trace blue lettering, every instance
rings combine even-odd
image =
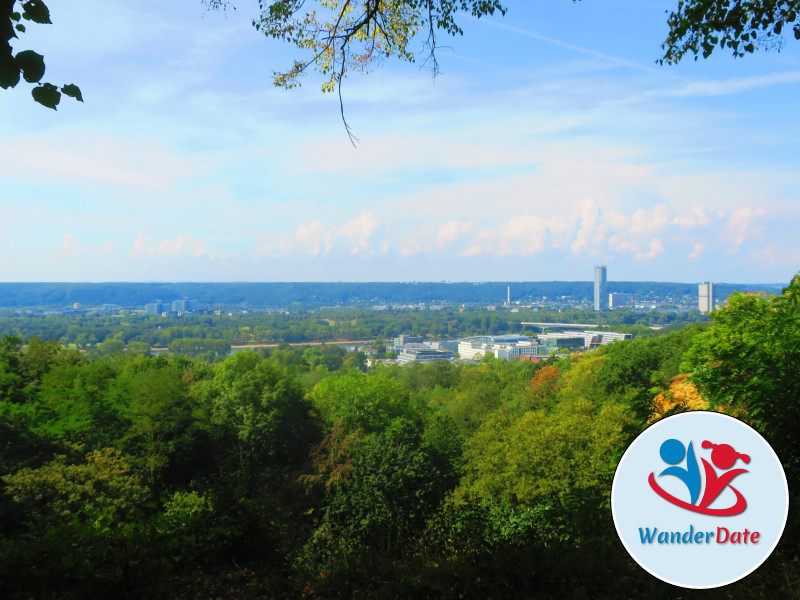
[[[759,536],[758,532],[752,533],[748,530],[743,533],[736,532],[732,534],[724,527],[719,527],[716,533],[712,531],[695,531],[694,525],[690,525],[688,530],[682,532],[678,531],[660,531],[656,528],[638,528],[641,544],[651,544],[655,542],[662,544],[708,544],[714,538],[719,543],[729,542],[734,543],[746,543],[749,535],[751,543],[757,543]]]
[[[655,537],[658,528],[654,528],[653,532],[651,533],[649,528],[645,528],[644,533],[642,529],[643,528],[639,528],[640,537],[641,539],[641,543],[652,543]]]
[[[682,537],[682,542],[685,543],[692,543],[693,541],[693,525],[690,525],[690,527],[689,531],[685,532]]]

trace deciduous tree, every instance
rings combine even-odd
[[[676,9],[668,17],[669,33],[662,47],[666,52],[660,62],[677,63],[687,55],[708,58],[717,48],[730,50],[735,57],[741,57],[760,48],[780,47],[783,42],[782,32],[791,26],[794,39],[800,39],[800,24],[798,20],[800,5],[799,0],[680,0]]]

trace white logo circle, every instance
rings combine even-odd
[[[615,527],[625,548],[637,563],[657,578],[680,587],[700,589],[723,586],[743,578],[763,563],[778,543],[788,516],[788,485],[778,457],[761,435],[744,423],[730,416],[708,411],[696,411],[675,415],[659,421],[641,433],[627,449],[617,468],[612,486],[611,503]]]

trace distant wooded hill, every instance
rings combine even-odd
[[[593,281],[552,281],[548,282],[472,282],[447,283],[437,282],[354,282],[183,283],[0,283],[0,307],[61,307],[79,303],[85,306],[97,306],[105,303],[140,309],[147,303],[159,300],[166,302],[185,297],[199,300],[203,306],[288,307],[299,304],[305,307],[359,304],[458,303],[503,303],[506,299],[507,285],[511,287],[512,301],[545,297],[552,298],[567,296],[575,300],[590,300],[593,295]],[[609,281],[609,292],[630,293],[638,299],[678,297],[697,294],[697,284],[661,282],[625,282]],[[778,292],[782,286],[778,284],[715,284],[715,297],[725,299],[735,291],[748,292]]]

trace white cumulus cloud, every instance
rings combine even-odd
[[[681,228],[692,228],[704,226],[710,223],[710,219],[703,205],[695,205],[691,210],[688,216],[676,216],[670,223]]]
[[[296,246],[296,244],[290,240],[285,239],[281,239],[275,242],[269,242],[259,247],[255,252],[253,256],[255,258],[262,257],[277,258],[288,257]]]
[[[750,234],[758,229],[754,226],[754,222],[767,215],[765,209],[739,208],[732,212],[726,228],[726,237],[734,244],[732,250],[735,251],[745,242]]]
[[[635,256],[636,260],[645,260],[653,258],[658,255],[662,253],[665,249],[661,239],[655,238],[650,241],[649,247],[649,251],[640,253]]]
[[[175,258],[180,257],[198,258],[208,253],[206,240],[201,238],[197,238],[189,234],[181,234],[173,239],[165,239],[156,243],[155,238],[146,236],[141,232],[131,247],[130,257],[141,256],[149,257],[158,256],[162,256]]]
[[[442,248],[446,245],[453,242],[460,237],[469,234],[473,227],[472,222],[455,221],[451,221],[439,227],[436,234],[436,243],[437,247]]]
[[[592,200],[585,200],[580,203],[578,210],[578,216],[579,226],[571,247],[573,254],[577,254],[592,243],[593,246],[596,239],[605,237],[606,228],[599,223],[600,212],[600,208],[598,204]]]
[[[372,237],[381,223],[381,216],[365,210],[359,217],[347,222],[341,226],[326,226],[320,219],[300,225],[295,229],[294,236],[300,245],[306,247],[311,255],[329,255],[336,247],[342,247],[351,254],[370,254]]]
[[[62,236],[62,244],[59,250],[57,251],[56,256],[60,258],[74,258],[82,253],[89,253],[97,255],[109,254],[113,251],[116,244],[116,240],[111,240],[104,246],[99,247],[91,244],[83,248],[78,241],[77,236],[73,233],[64,233]]]

